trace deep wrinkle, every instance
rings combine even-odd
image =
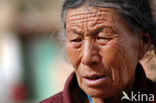
[[[67,39],[66,40],[66,47],[67,55],[70,61],[74,68],[80,88],[89,95],[90,95],[93,100],[93,103],[103,103],[107,101],[111,102],[112,99],[118,101],[119,97],[122,90],[128,91],[132,88],[134,80],[135,69],[138,62],[140,42],[140,38],[139,34],[134,37],[133,33],[127,24],[121,17],[116,10],[109,8],[104,8],[92,7],[88,6],[87,8],[82,6],[78,8],[72,9],[67,10],[66,23],[66,35]],[[99,85],[91,85],[86,82],[84,78],[87,76],[94,74],[99,75],[106,75],[107,79],[103,83]]]

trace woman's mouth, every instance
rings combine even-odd
[[[84,77],[84,81],[86,85],[87,83],[87,86],[93,86],[91,87],[95,86],[94,87],[105,85],[111,82],[110,80],[110,76],[108,75],[104,75],[100,76],[88,76]]]
[[[87,79],[93,79],[94,80],[99,79],[105,76],[98,76],[96,77],[87,77]]]

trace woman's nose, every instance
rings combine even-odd
[[[101,56],[99,55],[99,51],[97,46],[95,42],[93,41],[86,40],[84,43],[83,49],[82,54],[83,52],[82,57],[82,63],[85,65],[89,66],[93,66],[98,65],[101,61]]]

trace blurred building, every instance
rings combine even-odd
[[[66,79],[70,72],[72,71],[72,67],[63,60],[63,50],[57,36],[60,26],[60,20],[61,0],[3,0],[0,3],[0,93],[1,91],[0,98],[0,103],[34,103],[42,100],[62,90]]]

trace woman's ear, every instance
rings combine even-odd
[[[139,60],[143,58],[146,53],[149,49],[150,48],[151,40],[149,33],[143,30],[140,32],[140,41],[139,54],[139,59],[138,57]]]

